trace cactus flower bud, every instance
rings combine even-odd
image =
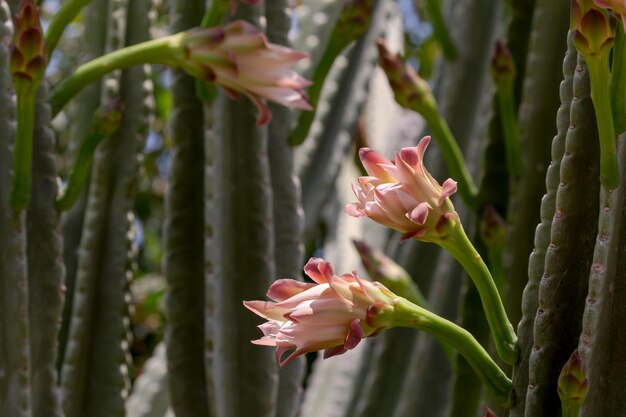
[[[349,0],[346,1],[337,21],[336,25],[337,30],[341,31],[341,36],[347,39],[352,39],[359,36],[367,29],[372,14],[373,4],[373,0]]]
[[[449,198],[457,189],[456,182],[449,178],[441,186],[423,166],[423,155],[430,141],[430,136],[423,137],[417,147],[403,148],[396,156],[394,162],[367,148],[362,148],[358,154],[369,176],[360,177],[357,185],[353,185],[353,190],[359,202],[346,205],[345,213],[354,217],[366,216],[381,224],[404,233],[402,240],[412,238],[429,242],[437,242],[444,238],[449,227],[458,223],[458,216]]]
[[[369,275],[373,280],[381,283],[395,294],[399,295],[420,306],[425,307],[427,301],[407,271],[387,256],[381,251],[368,245],[365,241],[354,239],[353,242],[360,256],[362,264]]]
[[[483,212],[483,215],[479,225],[480,234],[482,239],[486,246],[491,247],[503,247],[506,237],[506,223],[504,220],[493,206],[486,206]]]
[[[363,338],[373,336],[390,325],[387,314],[394,310],[394,301],[397,297],[380,283],[364,281],[357,277],[355,272],[336,276],[331,264],[319,258],[311,258],[304,268],[305,273],[316,283],[305,283],[289,279],[281,279],[273,282],[266,295],[276,302],[254,301],[244,301],[245,307],[269,321],[259,326],[264,334],[263,338],[251,342],[258,345],[276,346],[275,359],[282,366],[297,357],[308,352],[324,349],[324,358],[339,355],[357,346]],[[284,353],[292,351],[284,360]]]
[[[580,406],[588,393],[589,387],[589,382],[584,362],[576,349],[561,370],[558,381],[558,393],[562,404],[566,407],[571,408]]]
[[[485,412],[484,417],[498,417],[496,413],[494,411],[487,407],[485,410]]]
[[[10,68],[13,78],[14,87],[19,93],[24,88],[29,88],[34,89],[41,81],[43,77],[47,63],[47,53],[42,29],[39,16],[39,10],[34,1],[35,0],[21,0],[20,7],[16,19],[14,36],[11,49]]]
[[[436,108],[436,102],[434,97],[427,82],[419,76],[413,68],[405,63],[399,54],[392,54],[387,48],[383,40],[380,38],[377,42],[379,53],[379,64],[386,74],[388,79],[396,101],[403,107],[422,113],[427,109]]]
[[[198,28],[187,31],[181,41],[184,53],[173,65],[179,65],[186,71],[196,78],[218,84],[233,98],[237,98],[241,92],[251,99],[259,110],[258,124],[265,124],[272,118],[268,107],[260,100],[263,98],[288,107],[312,110],[302,89],[311,84],[288,67],[309,55],[285,47],[269,43],[265,35],[254,26],[244,21],[235,21],[223,27],[209,28]]]
[[[612,10],[613,14],[620,18],[621,18],[625,33],[626,31],[626,0],[594,0],[595,4],[599,7]]]
[[[573,33],[573,38],[574,44],[578,51],[585,57],[594,56],[608,56],[614,42],[615,34],[615,29],[606,10],[600,9],[590,0],[571,0],[571,21],[570,25]]]
[[[515,65],[510,51],[504,42],[500,40],[497,40],[491,62],[491,73],[495,83],[499,86],[512,85],[515,79],[516,73]]]

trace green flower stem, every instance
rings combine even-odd
[[[114,126],[110,125],[103,127],[101,120],[94,120],[94,125],[91,131],[81,145],[75,162],[68,179],[67,184],[57,198],[56,205],[58,210],[63,211],[69,210],[73,206],[85,184],[89,175],[94,154],[98,146],[106,139],[116,132],[119,127],[119,122]]]
[[[611,69],[611,73],[610,86],[612,110],[616,134],[620,134],[626,131],[626,38],[622,24],[616,24],[616,36],[613,48],[613,57]]]
[[[504,405],[508,405],[512,386],[512,382],[483,348],[469,332],[457,325],[429,311],[414,304],[403,298],[397,298],[392,320],[392,326],[407,327],[424,331],[432,335],[445,344],[454,347],[467,361],[483,382],[494,395],[496,399]]]
[[[561,408],[562,412],[561,417],[577,417],[579,416],[580,404],[568,404],[564,402],[561,402]]]
[[[225,16],[229,9],[231,4],[230,0],[212,0],[210,7],[206,12],[200,26],[208,28],[217,26],[221,24]]]
[[[24,88],[17,94],[16,118],[17,124],[13,160],[13,187],[10,199],[11,206],[16,210],[23,210],[28,206],[30,195],[31,181],[33,134],[35,110],[35,93],[36,87]]]
[[[288,142],[291,146],[297,146],[303,143],[307,136],[317,111],[317,106],[323,85],[326,78],[336,59],[341,53],[348,43],[344,41],[338,41],[332,36],[314,72],[311,86],[308,90],[308,100],[314,110],[301,112],[293,131],[289,137]]]
[[[442,117],[435,105],[421,109],[420,113],[424,118],[443,154],[444,159],[452,178],[458,182],[458,187],[460,195],[467,206],[471,209],[476,209],[478,206],[478,200],[479,196],[478,189],[470,174],[460,149],[444,118]]]
[[[520,144],[519,133],[517,122],[513,89],[512,83],[501,88],[497,87],[497,97],[504,137],[506,152],[507,166],[510,174],[515,178],[519,178],[522,174],[523,166]]]
[[[426,10],[433,28],[434,37],[441,46],[445,58],[449,60],[453,60],[456,58],[457,52],[455,47],[449,35],[441,9],[440,0],[426,0]]]
[[[591,86],[591,96],[595,111],[600,142],[600,179],[603,186],[608,190],[615,189],[619,184],[619,175],[615,133],[611,105],[609,62],[608,54],[605,56],[591,57],[589,56],[585,57],[590,76]]]
[[[80,12],[82,8],[91,2],[91,0],[67,0],[61,7],[58,12],[53,15],[48,26],[45,37],[48,50],[48,57],[50,57],[57,45],[59,40],[67,26],[73,21]]]
[[[444,238],[437,243],[455,257],[461,263],[479,292],[484,310],[492,335],[496,349],[504,362],[512,365],[517,363],[520,354],[517,344],[517,337],[506,313],[496,285],[487,267],[479,254],[469,240],[460,223],[457,223]]]
[[[180,48],[181,41],[185,33],[181,33],[137,44],[117,50],[88,62],[80,66],[68,77],[55,86],[50,96],[50,100],[53,116],[57,114],[71,98],[87,85],[108,73],[117,70],[148,63],[169,65],[175,67],[178,60],[176,55]]]

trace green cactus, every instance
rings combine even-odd
[[[216,0],[212,2],[172,0],[66,0],[58,10],[43,6],[47,46],[24,25],[36,26],[33,0],[0,0],[0,415],[14,417],[240,417],[317,417],[572,416],[598,417],[624,414],[624,270],[626,266],[624,113],[623,10],[611,0],[598,1],[590,19],[602,15],[606,31],[618,25],[609,73],[595,72],[594,86],[613,86],[601,116],[611,115],[615,126],[597,126],[586,65],[566,36],[570,3],[544,0],[395,2],[391,0]],[[496,367],[485,315],[473,286],[462,282],[466,273],[448,252],[422,242],[400,242],[399,234],[367,220],[342,215],[349,202],[383,208],[379,216],[392,216],[403,227],[419,226],[424,209],[403,173],[422,178],[427,170],[439,185],[451,175],[461,188],[479,182],[479,192],[465,203],[454,196],[459,218],[488,264],[511,322],[517,323],[519,359],[512,367]],[[371,334],[374,328],[411,323],[418,328],[439,321],[393,296],[363,307],[371,292],[388,293],[349,274],[334,282],[327,270],[301,272],[307,255],[332,260],[337,274],[349,271],[364,279],[352,239],[380,248],[402,271],[402,288],[390,280],[389,289],[415,298],[417,287],[428,297],[419,303],[446,319],[459,322],[465,331],[447,333],[467,355],[470,344],[482,353],[467,362],[429,336],[406,328]],[[429,124],[394,104],[394,96],[408,103],[415,98],[399,87],[408,80],[395,73],[390,84],[377,64],[376,43],[380,37],[420,72],[439,107],[427,115]],[[517,69],[506,81],[507,94],[498,107],[488,72],[494,41],[503,31]],[[327,347],[327,334],[343,327],[344,314],[360,314],[339,346],[351,350],[327,360],[310,352],[281,367],[275,363],[295,344],[297,354]],[[456,166],[467,166],[462,181],[434,143],[419,167],[414,154],[422,130],[457,141]],[[599,127],[604,145],[615,145],[622,185],[610,190],[601,185]],[[393,160],[394,151],[413,171],[364,159],[355,165],[355,145],[368,147]],[[152,38],[176,58],[116,52]],[[260,323],[241,302],[266,299],[266,292],[280,305],[262,303],[270,321],[257,329]],[[120,119],[92,127],[92,119],[113,103],[121,103]],[[167,44],[197,34],[194,25],[223,26],[240,19],[251,22],[203,31],[193,44]],[[296,113],[277,102],[304,110],[307,84],[297,73],[316,82],[307,89],[315,111]],[[497,213],[507,223],[493,232],[486,214]],[[579,21],[578,47],[595,36]],[[517,128],[524,167],[515,166],[514,143]],[[156,287],[134,300],[130,294],[155,281]],[[428,221],[428,225],[445,236],[446,222]],[[295,72],[268,55],[293,60]],[[412,3],[431,21],[416,22]],[[109,54],[126,59],[112,71]],[[320,289],[328,290],[320,301],[307,298]],[[490,394],[473,368],[497,391]],[[431,50],[427,63],[416,51]],[[270,309],[292,304],[276,316]],[[85,67],[93,83],[83,85]],[[374,339],[362,340],[356,327]],[[82,93],[68,95],[67,84]],[[165,66],[185,67],[192,75]]]

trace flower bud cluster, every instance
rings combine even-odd
[[[33,0],[21,0],[20,7],[16,19],[14,36],[11,49],[10,64],[10,70],[12,74],[14,87],[19,95],[25,88],[33,89],[40,83],[43,77],[47,63],[47,47],[46,49],[38,8]]]

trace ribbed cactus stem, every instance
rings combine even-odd
[[[301,204],[300,183],[295,173],[294,158],[294,148],[287,143],[293,113],[289,109],[273,104],[269,104],[273,117],[268,129],[268,156],[272,189],[272,201],[275,239],[274,244],[275,272],[277,277],[293,277],[300,280],[303,260],[303,212]],[[304,356],[290,362],[280,370],[276,402],[276,417],[294,417],[300,412],[306,363]],[[268,22],[267,31],[268,41],[278,44],[289,46],[288,35],[291,25],[289,0],[275,0],[265,3],[265,14]]]
[[[568,47],[563,64],[563,73],[564,79],[561,83],[560,88],[561,105],[556,116],[557,133],[552,143],[552,161],[547,169],[546,178],[546,193],[542,199],[540,212],[541,222],[536,228],[534,240],[534,247],[528,262],[528,282],[524,291],[521,304],[522,310],[522,317],[518,327],[518,336],[522,355],[520,361],[513,369],[513,378],[516,402],[510,413],[511,417],[524,417],[527,390],[528,386],[528,362],[533,343],[533,327],[537,309],[539,284],[544,271],[545,256],[550,240],[550,232],[555,208],[556,194],[560,181],[559,175],[561,162],[564,152],[566,135],[570,125],[570,107],[573,96],[572,84],[577,58],[577,53],[568,36]]]
[[[212,270],[215,291],[213,303],[213,373],[215,380],[216,414],[222,417],[236,417],[250,415],[261,417],[274,417],[279,368],[270,349],[260,349],[249,342],[258,337],[258,320],[241,306],[241,301],[263,297],[274,276],[274,246],[270,175],[269,171],[266,129],[255,125],[256,113],[253,104],[243,100],[233,101],[221,95],[217,103],[220,113],[216,114],[216,132],[214,162],[214,213],[210,223],[215,241],[211,258],[214,262]],[[237,17],[257,23],[260,9],[240,2],[237,9]]]
[[[560,177],[551,229],[550,243],[546,251],[544,272],[539,283],[538,302],[534,327],[534,342],[529,361],[529,387],[526,399],[526,417],[552,415],[558,413],[560,403],[556,389],[556,382],[562,365],[577,346],[588,280],[589,266],[592,261],[593,243],[596,237],[599,187],[599,148],[597,138],[597,130],[590,93],[590,83],[584,60],[579,56],[573,83],[573,97],[570,112],[570,127],[567,132],[564,155],[560,167]]]
[[[77,203],[62,217],[62,226],[64,246],[64,258],[66,270],[66,278],[65,283],[66,293],[59,335],[59,349],[57,361],[57,367],[60,373],[65,353],[74,298],[74,291],[79,257],[76,249],[80,244],[87,197],[87,189],[81,195]],[[71,122],[69,130],[70,153],[75,155],[79,146],[91,129],[93,115],[101,103],[102,83],[94,83],[86,88],[79,94],[68,112],[68,117]],[[108,1],[94,2],[82,10],[82,18],[84,23],[90,30],[86,31],[84,38],[86,59],[104,53],[107,28],[108,8]]]
[[[624,212],[626,197],[626,187],[624,183],[626,170],[622,166],[620,186],[612,191],[602,189],[600,195],[600,208],[598,216],[598,230],[589,278],[589,286],[582,323],[582,330],[577,348],[587,368],[590,382],[588,395],[582,406],[581,415],[593,417],[610,414],[624,408],[624,398],[617,393],[621,388],[621,383],[617,382],[624,371],[623,362],[618,359],[622,354],[621,347],[626,336],[620,325],[624,316],[617,312],[623,304],[622,287],[623,289],[623,265],[625,229]],[[626,138],[623,134],[618,137],[618,156],[621,162],[626,159]]]
[[[65,271],[62,256],[62,241],[59,228],[60,214],[54,205],[58,191],[54,133],[50,126],[50,108],[47,102],[47,86],[42,85],[37,96],[34,130],[33,174],[30,205],[27,211],[27,238],[30,341],[32,398],[33,417],[58,417],[62,416],[57,375],[56,362],[59,322],[63,300],[62,289]]]
[[[554,51],[564,50],[565,41],[569,24],[569,2],[536,0],[525,69],[519,68],[520,74],[524,73],[524,79],[519,108],[518,120],[522,153],[524,164],[524,174],[520,180],[515,194],[509,198],[507,220],[512,226],[505,259],[508,259],[509,283],[507,290],[507,309],[515,323],[521,316],[520,298],[528,280],[528,257],[533,248],[533,239],[534,229],[531,225],[538,224],[540,204],[545,188],[545,173],[550,161],[550,142],[554,135],[554,122],[560,101],[558,85],[562,77],[562,56]]]
[[[204,221],[203,191],[204,187],[204,120],[202,103],[197,99],[194,79],[181,71],[174,71],[172,87],[173,107],[170,121],[172,146],[168,179],[169,187],[165,197],[164,254],[164,271],[167,282],[165,301],[165,311],[168,322],[165,332],[165,340],[167,345],[168,389],[172,409],[181,417],[209,416],[211,407],[208,398],[209,394],[207,380],[210,369],[205,369],[205,335],[204,314],[205,310],[204,259],[204,229],[198,225]],[[198,24],[204,11],[204,1],[183,1],[175,1],[172,6],[172,31],[185,30]]]

